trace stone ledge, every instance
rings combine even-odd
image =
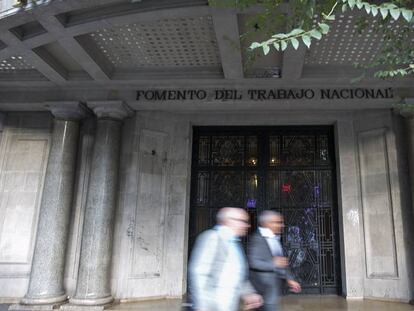
[[[103,305],[97,306],[79,305],[69,304],[71,303],[63,305],[60,308],[60,310],[69,311],[100,311],[105,310],[112,307],[114,305],[112,304]]]
[[[14,304],[10,306],[8,310],[11,311],[41,311],[56,310],[60,308],[62,304],[57,304],[37,305],[28,305],[18,304]]]

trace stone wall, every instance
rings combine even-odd
[[[49,113],[23,113],[17,114],[9,113],[6,117],[6,121],[3,129],[0,147],[0,296],[5,298],[22,297],[26,292],[31,266],[32,255],[34,246],[38,215],[44,177],[48,156],[50,140],[51,119]]]
[[[112,273],[112,294],[123,301],[153,297],[179,297],[186,291],[186,275],[191,163],[192,125],[333,125],[335,129],[340,243],[343,293],[348,297],[369,297],[387,299],[409,300],[412,277],[409,267],[411,262],[412,213],[407,168],[401,119],[392,115],[390,110],[380,110],[373,112],[305,112],[239,113],[199,113],[137,112],[123,124],[118,203],[116,210]],[[50,140],[51,118],[48,113],[13,113],[7,115],[0,142],[0,298],[22,297],[27,289],[42,183]],[[73,295],[76,286],[85,204],[95,129],[95,119],[84,120],[81,127],[75,190],[66,262],[65,285],[69,295]]]
[[[185,289],[185,270],[187,217],[190,167],[189,123],[182,122],[178,117],[170,114],[137,114],[136,118],[130,119],[125,126],[121,165],[121,179],[119,203],[116,225],[114,260],[114,277],[113,288],[116,298],[129,299],[154,296],[181,296]]]
[[[411,205],[409,196],[405,194],[409,189],[407,185],[407,168],[402,161],[405,150],[402,146],[404,140],[396,138],[397,128],[394,124],[402,121],[394,118],[390,112],[375,111],[377,112],[361,112],[357,114],[355,121],[355,127],[357,135],[358,155],[358,170],[361,200],[361,216],[363,232],[363,251],[365,272],[364,277],[364,297],[370,297],[386,299],[396,299],[406,301],[410,300],[410,252],[405,238],[411,229],[413,219],[410,215]]]

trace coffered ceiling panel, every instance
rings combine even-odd
[[[136,23],[114,28],[103,29],[84,36],[83,41],[87,39],[95,44],[109,62],[113,65],[115,69],[126,70],[132,70],[141,68],[186,67],[210,67],[215,68],[220,67],[220,58],[211,17],[207,16],[202,17],[171,19],[158,21],[153,23]]]
[[[394,29],[398,31],[401,26],[398,22],[392,21],[385,26],[380,24],[380,17],[364,17],[369,19],[367,28],[360,33],[358,31],[357,22],[360,17],[357,12],[348,12],[350,13],[337,15],[335,22],[332,23],[330,32],[319,41],[315,39],[312,43],[311,47],[306,56],[305,64],[310,65],[352,65],[356,63],[364,64],[372,62],[380,50],[383,41],[380,34],[375,32],[375,27],[386,27]]]
[[[24,70],[31,70],[36,69],[30,64],[21,56],[15,55],[17,56],[12,56],[4,60],[0,61],[0,72],[14,72]]]

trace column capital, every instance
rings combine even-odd
[[[51,101],[49,102],[45,102],[45,106],[49,109],[55,118],[69,120],[78,120],[82,119],[87,116],[88,112],[87,107],[81,103],[77,101]]]
[[[113,101],[88,101],[87,106],[95,113],[98,118],[110,118],[120,120],[132,115],[133,110],[122,101],[115,100]]]

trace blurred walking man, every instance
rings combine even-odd
[[[262,300],[260,296],[256,294],[254,289],[248,280],[248,268],[247,261],[240,243],[240,237],[246,236],[249,226],[249,216],[243,209],[227,207],[221,209],[217,215],[217,225],[213,228],[202,233],[197,239],[192,254],[189,267],[190,285],[190,290],[193,302],[193,310],[202,311],[237,311],[239,308],[240,300],[243,300],[244,304],[246,310],[253,309],[261,306]]]
[[[288,258],[284,257],[282,246],[280,242],[280,236],[284,227],[284,220],[282,215],[273,211],[264,211],[259,216],[259,226],[257,231],[251,236],[248,246],[248,259],[250,267],[250,278],[251,282],[257,291],[263,297],[264,305],[258,310],[267,311],[274,311],[278,310],[278,302],[280,294],[281,279],[286,279],[288,285],[293,292],[301,292],[300,284],[294,281],[288,267]]]

